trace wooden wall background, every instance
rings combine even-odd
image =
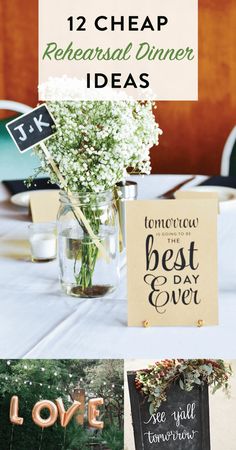
[[[222,149],[229,132],[236,123],[236,0],[199,0],[199,102],[162,102],[158,103],[157,119],[164,132],[158,148],[152,150],[153,172],[160,173],[196,173],[215,174],[219,173]],[[0,98],[15,100],[34,106],[37,102],[37,0],[0,0]]]
[[[38,39],[38,0],[0,0],[0,99],[14,100],[34,106],[37,102],[37,90],[38,64],[37,57]]]

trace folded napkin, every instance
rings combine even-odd
[[[234,176],[214,176],[210,178],[209,178],[200,184],[200,185],[219,186],[225,187],[236,188],[236,177]]]
[[[52,184],[49,182],[49,178],[37,178],[29,188],[25,185],[24,180],[11,180],[3,181],[2,183],[6,186],[8,190],[12,195],[23,192],[28,191],[37,190],[54,189],[58,189],[58,187],[56,184]]]

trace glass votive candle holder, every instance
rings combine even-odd
[[[34,223],[29,225],[29,239],[31,250],[31,258],[32,262],[48,262],[56,259],[57,255],[57,246],[56,227],[56,223]]]

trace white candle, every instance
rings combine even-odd
[[[35,260],[47,260],[54,259],[56,256],[56,238],[55,234],[51,233],[36,233],[32,235],[31,234],[30,239],[32,258]]]

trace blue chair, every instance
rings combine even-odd
[[[35,168],[39,166],[39,161],[37,157],[32,154],[32,150],[27,151],[23,154],[20,153],[15,144],[11,138],[6,128],[6,124],[14,118],[0,120],[0,181],[10,179],[26,179],[33,174]],[[0,100],[0,110],[7,110],[14,111],[18,114],[15,115],[24,114],[29,112],[33,109],[28,106],[21,103],[10,101]]]
[[[221,175],[224,176],[236,176],[236,125],[232,130],[228,137],[223,150],[221,164]]]

